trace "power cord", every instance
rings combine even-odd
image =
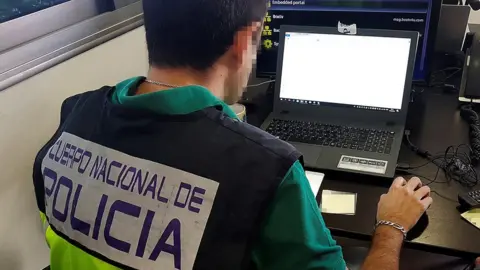
[[[275,79],[273,79],[271,80],[265,81],[257,84],[249,85],[248,84],[247,88],[251,88],[260,86],[265,84],[269,84],[270,83],[275,82]]]
[[[410,139],[410,132],[411,131],[407,130],[405,132],[405,138],[408,144],[408,145],[413,152],[422,157],[427,159],[431,159],[432,155],[429,151],[423,150],[413,144]],[[431,160],[430,162],[432,162]]]
[[[441,194],[434,190],[431,190],[431,193],[435,194],[440,197],[448,201],[453,202],[453,203],[458,204],[458,200],[452,199],[448,197]]]
[[[405,140],[411,150],[418,155],[429,160],[427,163],[418,166],[414,166],[399,164],[397,166],[397,171],[413,174],[411,170],[417,169],[433,163],[437,167],[437,173],[434,179],[430,179],[424,178],[430,181],[428,184],[437,183],[447,183],[453,181],[457,182],[466,187],[475,187],[479,182],[477,173],[475,169],[471,158],[473,150],[469,146],[464,144],[456,146],[449,146],[442,155],[433,155],[428,151],[422,149],[413,144],[410,138],[410,131],[405,131]],[[437,180],[438,174],[441,169],[443,171],[447,180],[446,182],[438,182]],[[468,153],[463,152],[464,148]]]
[[[458,67],[449,67],[432,73],[432,77],[430,85],[430,87],[447,86],[447,81],[458,73],[462,71],[462,68]],[[452,72],[448,75],[447,72]]]

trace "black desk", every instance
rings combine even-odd
[[[454,201],[445,199],[436,194],[432,194],[434,201],[433,205],[428,211],[428,224],[425,229],[420,231],[418,236],[406,244],[407,248],[419,249],[452,256],[474,257],[480,255],[480,230],[462,219],[458,210],[457,196],[460,191],[466,190],[457,183],[453,182],[446,184],[430,184],[432,190]],[[468,143],[468,126],[460,117],[457,107],[457,97],[452,94],[445,94],[428,89],[424,93],[426,102],[423,116],[418,129],[414,131],[411,138],[416,145],[433,153],[444,152],[449,145],[458,145],[462,143]],[[323,214],[326,223],[334,235],[365,240],[371,236],[375,220],[377,205],[380,195],[386,192],[388,188],[373,184],[360,175],[353,175],[342,177],[337,176],[332,178],[328,172],[322,185],[322,189],[342,191],[357,193],[356,215],[352,216],[327,214]],[[258,99],[253,101],[254,105],[247,106],[247,112],[249,123],[259,126],[271,110],[271,98],[260,95]],[[413,153],[405,146],[401,153],[399,162],[415,165],[427,162]],[[414,171],[415,173],[433,179],[437,170],[433,164]],[[438,181],[446,181],[442,172],[438,176]],[[316,200],[320,200],[320,194]]]

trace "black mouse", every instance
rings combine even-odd
[[[429,219],[426,211],[420,218],[416,225],[407,233],[407,237],[406,239],[410,241],[415,239],[419,237],[426,229],[427,228],[429,223]]]

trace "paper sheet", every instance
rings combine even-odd
[[[480,209],[472,209],[468,211],[461,214],[462,217],[471,223],[471,224],[480,229]]]
[[[338,214],[349,215],[355,215],[356,207],[357,194],[353,193],[342,192],[327,190],[322,191],[322,204],[321,202],[322,213]]]
[[[306,175],[309,182],[314,195],[317,196],[318,194],[325,175],[322,173],[310,171],[306,171]]]

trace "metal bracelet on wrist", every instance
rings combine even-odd
[[[396,223],[388,221],[382,220],[381,220],[377,222],[374,227],[374,231],[381,225],[385,225],[390,226],[400,231],[404,235],[404,239],[406,239],[407,235],[407,232],[404,227]]]

